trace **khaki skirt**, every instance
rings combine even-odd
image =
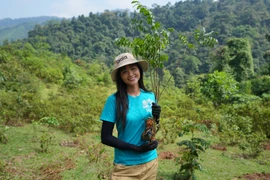
[[[128,166],[118,164],[114,164],[114,168],[113,169],[110,180],[156,180],[157,173],[158,167],[158,158],[155,159],[147,163],[138,165]]]

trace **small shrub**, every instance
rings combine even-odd
[[[59,124],[58,120],[54,117],[44,117],[40,119],[40,123],[46,125],[50,127],[54,127],[59,126]]]
[[[216,105],[214,106],[219,106],[222,104],[232,103],[233,98],[238,92],[238,83],[233,77],[233,76],[228,73],[215,71],[214,73],[208,74],[207,74],[206,78],[202,81],[201,88],[203,94],[212,101]]]
[[[0,179],[4,178],[2,179],[8,179],[8,175],[7,177],[8,174],[6,170],[7,163],[4,161],[0,159]]]
[[[202,170],[202,165],[198,162],[199,158],[199,154],[200,152],[204,152],[209,146],[210,145],[207,141],[202,138],[194,137],[195,130],[196,131],[208,132],[206,125],[202,124],[196,124],[190,121],[188,122],[184,122],[183,128],[183,132],[178,135],[181,136],[190,132],[192,136],[190,140],[184,140],[180,142],[177,143],[178,146],[185,146],[185,148],[182,157],[177,159],[176,162],[178,166],[180,163],[180,168],[179,172],[175,173],[174,178],[176,180],[194,180],[196,179],[195,172],[197,170]]]
[[[49,146],[53,144],[53,141],[55,137],[53,134],[53,133],[47,131],[43,132],[43,133],[39,139],[41,151],[42,152],[48,153]]]
[[[261,133],[253,133],[245,136],[245,140],[243,141],[239,144],[239,148],[245,152],[247,151],[251,157],[257,157],[263,150],[263,141],[264,143],[267,139],[265,135]]]
[[[8,142],[8,138],[5,132],[10,128],[8,126],[0,125],[0,143],[6,144]]]
[[[110,177],[111,167],[111,160],[109,156],[106,152],[104,145],[100,143],[97,144],[93,143],[92,145],[88,147],[87,156],[89,160],[89,162],[95,164],[97,168],[96,174],[98,179],[108,179],[109,175]],[[101,164],[103,166],[97,166],[97,164]]]

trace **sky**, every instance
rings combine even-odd
[[[1,0],[0,5],[0,20],[5,18],[9,18],[14,19],[31,17],[46,16],[55,16],[65,18],[78,17],[76,16],[83,15],[88,16],[90,12],[95,13],[100,12],[104,12],[104,10],[129,9],[132,11],[134,10],[132,0]],[[138,0],[141,4],[151,8],[154,3],[161,6],[165,5],[170,2],[173,6],[177,2],[182,0]]]

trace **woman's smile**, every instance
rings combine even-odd
[[[130,65],[124,66],[120,71],[121,77],[124,82],[128,85],[133,85],[138,84],[138,82],[140,78],[140,73],[139,69],[136,64],[132,64]]]

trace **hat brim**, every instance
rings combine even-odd
[[[132,64],[138,63],[141,67],[144,73],[145,72],[148,70],[149,66],[148,62],[144,60],[138,60],[138,62],[133,63],[127,62],[129,63],[125,63],[115,69],[112,70],[111,74],[111,78],[114,83],[116,80],[116,78],[117,70],[122,67],[127,65]]]

